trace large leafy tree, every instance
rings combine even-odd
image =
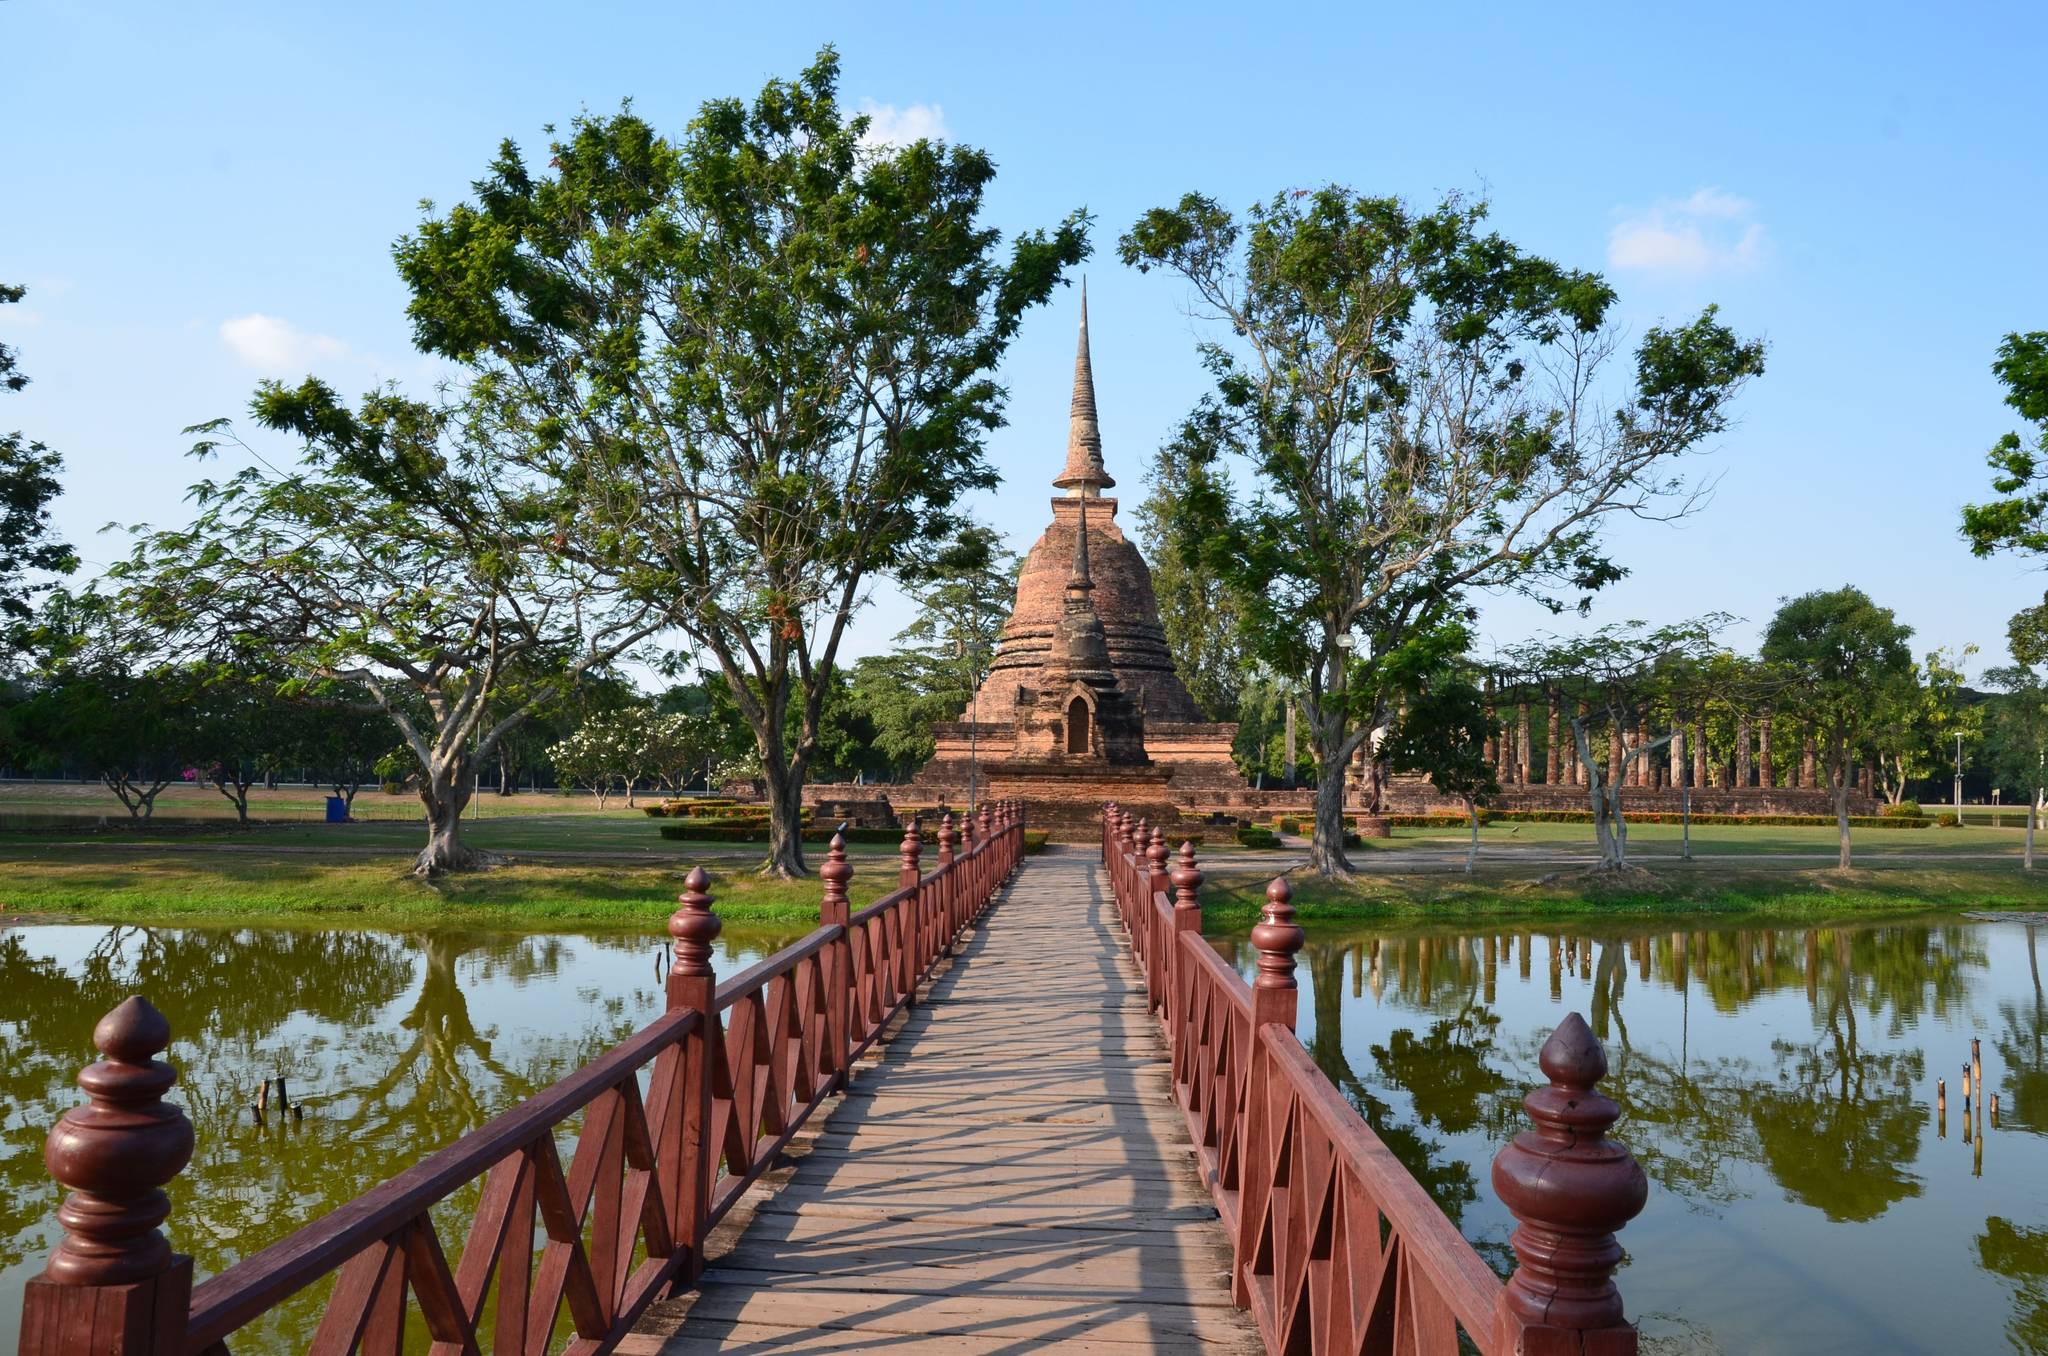
[[[1941,647],[1928,652],[1910,681],[1892,687],[1892,700],[1873,723],[1871,745],[1878,762],[1882,791],[1890,804],[1901,802],[1908,782],[1933,777],[1944,764],[1958,734],[1973,744],[1981,733],[1982,714],[1978,707],[1965,701],[1964,676],[1959,666],[1976,653],[1977,646],[1965,645],[1958,656]]]
[[[1867,750],[1873,713],[1898,705],[1911,690],[1916,668],[1908,643],[1912,631],[1857,588],[1813,592],[1783,602],[1767,628],[1759,656],[1776,669],[1785,685],[1781,706],[1788,705],[1812,724],[1819,739],[1825,774],[1833,794],[1839,833],[1838,868],[1847,872],[1852,865],[1849,807],[1857,760]]]
[[[1162,626],[1178,672],[1198,706],[1211,721],[1241,721],[1240,704],[1252,668],[1242,630],[1237,599],[1228,579],[1198,552],[1183,552],[1175,528],[1183,515],[1181,499],[1189,480],[1191,454],[1183,437],[1167,442],[1155,455],[1148,477],[1149,492],[1136,511],[1136,531],[1148,557]]]
[[[1568,727],[1584,774],[1599,856],[1596,872],[1621,872],[1628,868],[1624,791],[1637,764],[1669,746],[1676,732],[1652,733],[1653,713],[1696,704],[1709,688],[1724,698],[1745,696],[1729,690],[1730,672],[1714,650],[1713,635],[1735,619],[1717,613],[1655,628],[1640,620],[1607,624],[1580,636],[1545,638],[1519,648],[1508,656],[1510,665],[1561,696],[1571,714]],[[1606,756],[1595,755],[1594,734],[1606,735]]]
[[[40,442],[27,439],[18,431],[0,433],[0,648],[0,655],[19,648],[22,624],[32,615],[32,599],[49,586],[36,575],[63,575],[76,568],[77,556],[52,530],[48,505],[60,492],[61,456]],[[28,383],[28,376],[19,370],[17,350],[0,343],[0,390],[19,393]],[[25,287],[0,283],[0,305],[19,303],[27,293]]]
[[[519,473],[491,426],[465,405],[427,405],[385,390],[369,394],[353,412],[325,384],[310,379],[296,389],[266,383],[252,405],[259,424],[303,440],[302,460],[281,470],[258,461],[226,479],[195,484],[196,519],[186,528],[140,532],[132,556],[114,569],[127,609],[169,648],[219,657],[252,655],[289,673],[288,693],[326,684],[350,684],[391,721],[417,764],[428,835],[415,869],[424,876],[486,864],[490,857],[463,844],[460,818],[474,790],[474,769],[527,714],[646,638],[655,627],[652,608],[625,600],[617,586],[560,549],[576,522],[577,506],[559,487]],[[210,456],[234,436],[222,420],[201,427],[195,454]]]
[[[1963,508],[1962,530],[1974,553],[1982,557],[2006,549],[2039,555],[2048,552],[2048,331],[2007,334],[2001,343],[1991,369],[2006,390],[2004,402],[2032,426],[2025,434],[2012,430],[1997,438],[1986,458],[1993,472],[1993,488],[2002,498]]]
[[[1378,753],[1392,771],[1423,773],[1441,793],[1460,799],[1466,808],[1471,833],[1465,868],[1467,875],[1475,871],[1479,847],[1479,807],[1501,791],[1492,760],[1486,756],[1485,743],[1496,731],[1484,694],[1465,672],[1451,669],[1428,675],[1408,699]]]
[[[568,489],[581,507],[568,547],[658,605],[724,679],[754,736],[770,805],[769,872],[803,872],[799,806],[845,629],[879,575],[915,579],[957,534],[960,496],[995,483],[982,443],[1003,418],[1005,392],[992,377],[1022,318],[1087,251],[1084,216],[1003,242],[981,217],[995,165],[981,151],[922,140],[901,148],[870,144],[865,117],[847,117],[838,100],[838,59],[828,48],[794,81],[771,80],[751,104],[732,98],[708,102],[679,141],[663,136],[631,112],[575,120],[538,173],[508,141],[464,205],[428,216],[398,251],[420,345],[473,367],[475,391],[528,463]]]
[[[863,657],[853,665],[852,686],[855,703],[873,729],[873,749],[890,772],[910,773],[930,759],[936,746],[932,728],[941,722],[970,718],[973,694],[990,667],[1015,592],[1020,561],[991,529],[975,523],[964,529],[957,543],[910,594],[917,616],[896,636],[890,653]]]
[[[1519,591],[1559,608],[1623,573],[1601,550],[1597,528],[1611,515],[1676,518],[1699,502],[1673,463],[1726,429],[1732,395],[1764,366],[1762,345],[1741,339],[1709,310],[1682,326],[1650,328],[1629,356],[1607,318],[1615,294],[1602,279],[1528,254],[1485,227],[1485,207],[1451,198],[1428,210],[1334,186],[1279,194],[1240,217],[1200,194],[1147,213],[1119,242],[1126,263],[1173,272],[1192,287],[1194,311],[1215,327],[1199,351],[1214,383],[1175,439],[1188,463],[1176,538],[1233,586],[1253,656],[1277,674],[1300,677],[1319,769],[1313,863],[1326,875],[1350,871],[1342,847],[1344,768],[1389,712],[1385,674],[1414,636],[1451,621],[1473,590]]]

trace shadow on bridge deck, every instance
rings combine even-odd
[[[1166,1050],[1122,941],[1106,879],[1092,849],[1074,846],[1033,857],[875,1063],[858,1074],[797,1163],[763,1196],[694,1292],[656,1307],[621,1352],[658,1353],[908,1350],[934,1352],[1260,1350],[1255,1326],[1229,1301],[1229,1243],[1193,1166],[1185,1122],[1169,1094]]]

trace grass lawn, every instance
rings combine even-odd
[[[2048,910],[2048,867],[2031,874],[2004,863],[1896,862],[1841,874],[1830,869],[1748,868],[1730,857],[1695,863],[1669,862],[1613,882],[1594,881],[1567,867],[1550,873],[1483,864],[1477,874],[1400,872],[1393,852],[1362,863],[1362,874],[1352,882],[1325,882],[1298,870],[1289,876],[1294,903],[1303,921],[1390,918],[1464,919],[1602,914],[1611,916],[1687,913],[1744,913],[1806,919],[1862,914],[1973,910]],[[1248,926],[1257,919],[1272,872],[1246,868],[1241,858],[1209,869],[1203,895],[1205,925]]]
[[[1855,854],[2019,853],[2025,839],[2023,818],[2010,814],[2005,828],[1972,822],[1962,827],[1910,829],[1852,828],[1851,837]],[[1690,832],[1694,856],[1835,853],[1839,834],[1834,826],[1767,826],[1695,825]],[[1592,847],[1594,839],[1591,823],[1499,822],[1483,826],[1480,835],[1482,862],[1490,848],[1514,848],[1522,845]],[[1680,824],[1629,824],[1628,845],[1630,857],[1678,857],[1684,832]],[[1463,848],[1468,841],[1469,829],[1397,828],[1390,839],[1366,840],[1367,845],[1387,852],[1420,845]],[[2048,836],[2039,845],[2048,853]]]
[[[680,861],[673,865],[520,864],[425,884],[406,873],[406,859],[130,850],[112,854],[69,844],[32,849],[15,842],[0,847],[0,921],[15,915],[169,923],[238,922],[315,923],[356,926],[486,926],[494,928],[662,931],[688,867]],[[818,918],[819,881],[769,881],[753,874],[746,863],[713,864],[714,909],[734,922],[812,923]],[[848,891],[856,907],[894,889],[894,871],[856,871]]]

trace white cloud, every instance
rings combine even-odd
[[[1610,233],[1607,257],[1610,268],[1679,277],[1751,271],[1764,260],[1769,240],[1751,202],[1716,188],[1700,188],[1687,198],[1661,200],[1647,209],[1627,214]]]
[[[859,112],[871,120],[861,143],[870,148],[908,145],[921,139],[944,140],[950,137],[941,104],[912,104],[900,109],[892,104],[879,104],[871,99],[862,99]]]
[[[246,364],[269,375],[301,375],[306,369],[329,363],[357,361],[358,357],[347,343],[327,335],[299,329],[284,320],[257,312],[224,320],[219,327],[219,337]]]

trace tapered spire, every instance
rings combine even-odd
[[[1089,341],[1086,284],[1084,279],[1082,286],[1081,311],[1067,454],[1064,471],[1053,483],[1076,497],[1091,497],[1116,484],[1103,468],[1102,445],[1097,418]]]
[[[1078,524],[1072,570],[1067,585],[1070,594],[1077,590],[1085,592],[1093,589],[1089,555],[1086,503],[1085,497],[1079,505]]]

